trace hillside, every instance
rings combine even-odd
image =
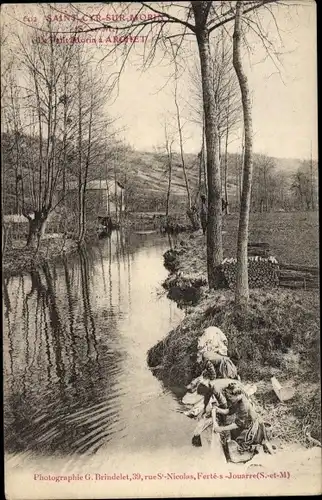
[[[139,151],[126,147],[118,149],[118,162],[113,161],[113,144],[108,151],[101,145],[95,153],[88,175],[88,180],[102,179],[107,176],[114,178],[115,170],[118,179],[125,187],[126,204],[130,211],[165,211],[168,184],[168,159],[166,154],[155,151]],[[10,214],[16,210],[17,200],[17,166],[14,151],[15,138],[7,134],[2,134],[3,156],[3,204],[5,213]],[[282,201],[287,198],[293,175],[301,165],[301,159],[275,158],[265,157],[270,171],[270,185],[268,190],[266,183],[267,192],[276,193],[283,186],[284,192],[279,194]],[[32,196],[32,178],[36,182],[39,174],[38,167],[34,162],[37,157],[38,146],[37,140],[26,135],[19,139],[29,145],[25,150],[29,154],[23,154],[20,163],[20,167],[24,180],[24,190],[25,202],[28,206]],[[181,156],[174,152],[172,166],[172,175],[170,205],[170,211],[181,210],[182,206],[186,204],[186,187],[182,165]],[[228,176],[227,180],[228,198],[232,212],[238,205],[241,171],[241,156],[236,154],[228,154]],[[184,159],[192,199],[193,203],[198,195],[200,160],[196,154],[185,154]],[[256,176],[256,159],[260,157],[255,154],[254,163],[254,177],[253,188],[255,204],[261,203],[263,178]],[[70,154],[66,174],[68,179],[74,181],[78,179],[78,158],[76,154]],[[203,182],[204,172],[202,172],[201,192],[205,192],[205,187]],[[57,186],[62,183],[62,175],[59,176]]]
[[[297,171],[301,164],[302,159],[284,158],[274,158],[276,161],[277,168],[281,171],[282,171],[289,174],[293,174]]]
[[[129,190],[142,193],[142,200],[146,200],[149,197],[160,200],[160,204],[164,206],[168,185],[167,158],[163,155],[153,152],[131,150],[126,152],[122,163],[118,167],[118,174],[127,185]],[[180,155],[175,153],[173,162],[171,196],[172,201],[179,204],[183,203],[186,195],[186,190]],[[228,154],[228,180],[227,184],[229,201],[233,204],[237,194],[238,172],[240,168],[240,157],[235,154]],[[199,180],[199,160],[195,154],[186,154],[185,159],[186,169],[193,198],[197,192]],[[271,158],[275,165],[275,172],[283,174],[290,182],[292,175],[297,171],[302,161],[298,159]]]
[[[162,192],[166,193],[168,184],[167,159],[161,155],[153,152],[131,151],[126,157],[123,168],[121,166],[122,173],[126,172],[131,179],[140,189],[158,193]],[[186,196],[186,190],[183,172],[181,165],[181,157],[176,153],[173,160],[172,179],[172,193],[177,196]],[[189,182],[194,189],[198,185],[198,160],[196,155],[185,155],[185,163]]]

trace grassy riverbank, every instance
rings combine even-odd
[[[164,339],[151,349],[148,354],[148,362],[151,367],[158,367],[155,372],[167,385],[179,393],[188,382],[195,376],[194,361],[198,338],[206,327],[213,325],[220,327],[229,339],[229,355],[236,364],[242,380],[255,382],[258,388],[254,401],[258,410],[272,426],[275,441],[281,446],[285,443],[298,443],[307,447],[311,443],[307,436],[308,430],[312,437],[321,441],[320,416],[320,390],[319,375],[320,361],[319,294],[318,290],[299,291],[275,289],[267,290],[255,289],[251,291],[249,309],[246,315],[242,315],[234,309],[234,295],[230,290],[210,291],[203,285],[197,305],[187,308],[187,314],[183,322]],[[200,233],[192,237],[184,236],[178,246],[179,252],[176,261],[176,271],[183,280],[205,279],[206,275],[206,258],[205,239]],[[271,241],[263,234],[270,229],[262,230],[263,235],[260,239],[256,233],[254,241],[268,241],[272,247],[283,249],[285,252],[273,253],[278,259],[290,263],[316,265],[316,253],[308,248],[307,240],[299,237],[296,254],[292,250],[287,254],[288,241],[287,237],[302,230],[289,224],[281,231],[275,231]],[[292,387],[295,391],[295,396],[285,404],[280,403],[272,389],[270,380],[273,375],[284,385]],[[225,233],[224,237],[225,241],[225,256],[232,256],[234,235]],[[311,238],[314,238],[316,228],[314,220],[305,233],[311,232]],[[227,230],[232,221],[227,218],[225,225]],[[290,214],[281,214],[286,219]],[[317,243],[313,240],[313,250]]]
[[[24,243],[26,242],[18,241],[10,248],[6,249],[2,257],[2,271],[4,277],[17,275],[23,272],[29,272],[44,263],[44,262],[58,258],[63,255],[72,253],[77,250],[78,246],[76,241],[71,239],[66,239],[65,242],[61,236],[56,238],[48,238],[43,241],[37,252],[35,248],[27,248]]]

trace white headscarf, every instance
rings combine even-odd
[[[221,354],[222,355],[227,355],[227,345],[228,341],[226,336],[219,328],[214,326],[210,326],[204,330],[203,335],[199,338],[198,345],[198,350],[200,353],[212,351],[212,352]]]

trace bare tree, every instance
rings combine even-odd
[[[303,160],[300,166],[292,177],[291,190],[295,196],[295,206],[300,210],[315,210],[318,196],[318,167],[316,161],[315,163],[312,158],[309,160]]]
[[[167,158],[167,164],[168,184],[167,188],[166,207],[166,219],[168,224],[169,214],[170,195],[171,191],[172,174],[173,158],[173,154],[172,149],[174,141],[174,139],[169,137],[169,133],[168,129],[167,124],[165,121],[164,130],[165,142],[165,146]]]
[[[198,188],[196,196],[196,200],[195,203],[197,203],[197,199],[202,190],[202,188],[203,182],[206,187],[205,163],[205,142],[204,125],[204,121],[202,118],[202,135],[201,148],[199,153],[198,154],[199,166],[198,173],[199,171],[198,178]]]
[[[77,167],[78,187],[78,211],[79,209],[78,242],[81,246],[84,242],[87,226],[86,224],[88,208],[94,210],[94,218],[97,218],[96,207],[88,206],[87,199],[87,185],[91,174],[98,162],[102,162],[102,166],[99,166],[100,178],[102,177],[102,170],[107,178],[108,167],[106,162],[103,166],[104,159],[106,161],[106,151],[111,148],[108,142],[110,129],[110,135],[113,135],[112,122],[103,110],[103,106],[107,99],[107,92],[105,86],[105,82],[95,75],[93,70],[90,66],[90,61],[80,49],[77,54],[77,117],[78,123],[77,146],[78,163]],[[115,173],[115,160],[114,162],[114,175]],[[109,188],[108,191],[108,202],[109,200]]]
[[[213,84],[216,114],[217,114],[220,151],[221,174],[223,195],[226,203],[226,214],[228,210],[228,192],[227,188],[228,174],[228,152],[229,138],[238,124],[240,123],[242,110],[238,80],[232,64],[232,49],[230,37],[226,30],[223,28],[218,30],[212,47],[213,69]],[[193,112],[195,111],[197,123],[203,124],[202,95],[202,85],[200,72],[197,61],[190,74],[191,90],[197,105],[192,105]],[[222,154],[222,145],[224,141],[224,154]]]
[[[252,202],[253,209],[260,212],[269,211],[272,205],[272,188],[275,187],[274,179],[275,171],[275,163],[273,159],[265,155],[255,155],[253,169],[254,170],[253,177]]]
[[[225,144],[224,175],[224,187],[225,211],[227,215],[229,211],[228,192],[227,182],[228,180],[228,152],[229,130],[229,123],[230,101],[230,94],[229,96],[227,106],[226,130],[225,137]]]
[[[78,236],[79,244],[83,242],[86,229],[86,183],[92,169],[96,170],[102,163],[102,156],[106,153],[108,141],[102,131],[111,126],[112,122],[103,107],[107,99],[108,87],[103,79],[93,73],[89,56],[84,57],[82,47],[72,44],[60,44],[56,41],[52,23],[47,21],[44,28],[49,36],[37,43],[37,28],[32,28],[26,36],[17,34],[16,55],[16,63],[13,71],[8,73],[8,85],[3,99],[5,103],[3,114],[11,143],[9,159],[15,185],[16,212],[20,212],[28,219],[29,227],[27,246],[37,244],[38,249],[49,215],[58,209],[65,225],[62,203],[65,199],[69,182],[78,179],[79,183],[78,224]]]
[[[29,167],[30,197],[27,207],[24,186],[25,176],[21,174],[21,192],[22,212],[29,222],[29,230],[27,245],[33,245],[36,241],[38,246],[44,233],[49,214],[54,210],[57,205],[55,195],[63,167],[60,161],[60,157],[63,150],[59,137],[59,125],[61,104],[60,83],[64,74],[72,60],[72,47],[61,47],[54,44],[53,39],[50,35],[47,44],[38,44],[19,38],[19,52],[18,56],[22,66],[23,76],[26,82],[21,99],[31,119],[29,130],[34,130],[35,123],[38,129],[37,134],[38,152],[37,157],[29,155],[30,162]],[[52,29],[49,24],[48,30]]]
[[[236,6],[235,25],[233,39],[233,63],[238,79],[240,87],[242,99],[244,123],[245,143],[245,151],[243,175],[243,181],[237,244],[237,267],[236,292],[235,296],[236,304],[243,307],[247,305],[249,298],[248,273],[248,231],[252,181],[253,159],[253,142],[252,119],[252,107],[248,81],[246,74],[243,68],[241,47],[242,29],[243,2],[237,1]]]
[[[8,78],[14,64],[14,54],[9,50],[8,43],[9,35],[10,31],[10,27],[8,26],[1,19],[0,32],[1,70],[1,102],[7,91],[7,87],[9,83],[9,78]]]
[[[187,195],[187,208],[186,213],[191,222],[192,226],[194,230],[199,230],[199,223],[198,219],[195,205],[192,204],[192,198],[190,185],[185,162],[184,151],[183,126],[180,109],[179,103],[178,88],[178,82],[179,78],[178,67],[177,61],[175,55],[175,49],[172,43],[171,45],[171,49],[173,60],[174,68],[174,100],[176,112],[176,117],[179,142],[181,165],[183,173],[184,179]]]
[[[176,111],[177,128],[178,130],[179,140],[180,154],[182,167],[184,178],[187,194],[188,206],[188,210],[190,210],[192,205],[190,187],[186,169],[184,156],[183,135],[183,127],[182,123],[179,103],[178,96],[178,79],[179,79],[177,62],[175,58],[175,49],[171,43],[171,48],[173,57],[175,70],[174,73],[174,100]]]
[[[209,284],[212,288],[216,283],[216,267],[222,262],[221,208],[221,200],[220,193],[221,189],[217,126],[215,117],[212,110],[213,94],[211,87],[212,64],[210,54],[209,36],[211,31],[208,26],[209,20],[209,13],[213,2],[196,2],[178,7],[180,12],[173,15],[167,12],[168,8],[162,4],[147,4],[143,2],[139,4],[126,4],[122,13],[128,12],[134,8],[137,12],[128,17],[129,21],[117,24],[101,23],[97,30],[103,27],[115,30],[119,35],[130,36],[141,35],[143,28],[154,29],[156,35],[155,42],[148,53],[146,64],[152,61],[155,55],[157,43],[166,43],[173,34],[171,27],[176,24],[184,29],[184,33],[179,35],[179,40],[185,37],[188,30],[196,36],[200,55],[203,78],[205,109],[205,132],[207,148],[207,166],[209,214],[207,256]],[[141,21],[139,16],[143,8],[148,10],[151,16]],[[129,50],[133,47],[133,43],[124,47],[126,61]],[[181,46],[179,41],[176,57]],[[193,16],[195,20],[195,24],[190,23]],[[93,27],[87,29],[92,32]],[[174,11],[178,10],[174,5]],[[79,8],[75,7],[78,13]]]

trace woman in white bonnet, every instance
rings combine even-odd
[[[198,345],[198,351],[202,353],[208,351],[218,352],[218,353],[223,355],[227,355],[227,347],[228,341],[226,336],[219,328],[214,326],[210,326],[204,330],[203,335],[199,338]]]
[[[228,356],[228,346],[227,348],[228,341],[226,336],[218,327],[210,326],[204,330],[203,335],[199,338],[198,345],[198,362],[204,365],[205,375],[209,372],[211,379],[216,378],[225,378],[236,379],[238,378],[237,369]]]

